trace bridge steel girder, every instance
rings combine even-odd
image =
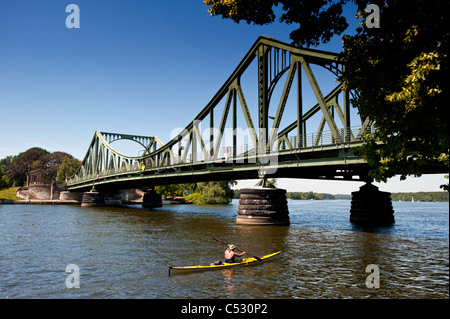
[[[93,185],[97,190],[124,189],[193,182],[198,182],[214,180],[247,179],[256,179],[260,177],[263,170],[271,170],[270,177],[275,178],[300,178],[334,180],[363,181],[367,178],[368,166],[364,159],[353,154],[351,149],[352,145],[330,145],[316,148],[312,147],[299,150],[286,150],[276,155],[268,154],[266,160],[250,156],[239,158],[235,161],[221,161],[199,162],[188,165],[180,164],[142,171],[137,169],[130,171],[123,170],[106,176],[93,176],[69,188],[74,191],[85,191],[91,189]]]
[[[340,82],[328,93],[324,94],[315,77],[311,65],[317,65],[326,69],[337,78],[342,72],[343,66],[338,59],[338,54],[319,50],[299,48],[262,35],[253,45],[226,81],[210,101],[190,123],[174,138],[165,145],[155,137],[96,132],[80,168],[70,179],[67,184],[70,190],[85,189],[89,187],[150,184],[156,185],[198,180],[236,179],[259,178],[269,156],[278,156],[279,171],[270,175],[275,177],[336,178],[336,172],[345,171],[346,166],[351,167],[351,179],[366,174],[367,165],[363,159],[350,154],[352,145],[362,145],[365,136],[371,129],[372,122],[368,119],[361,119],[361,127],[355,129],[350,127],[349,94]],[[242,77],[256,59],[258,98],[257,105],[248,105],[245,91],[241,83]],[[109,144],[120,139],[131,140],[143,146],[143,155],[134,157],[120,154]],[[283,117],[286,121],[285,108],[295,82],[297,82],[296,111],[297,115],[291,124],[280,127]],[[286,78],[270,131],[268,123],[270,103],[277,85],[287,72]],[[302,89],[302,69],[317,101],[311,108],[305,108]],[[243,115],[251,143],[239,150],[237,120]],[[308,135],[305,128],[314,115],[322,113],[322,118],[317,130]],[[232,144],[222,155],[226,126],[232,124]],[[202,123],[210,128],[208,138],[204,140],[199,127]],[[213,129],[215,111],[222,112],[218,129]],[[325,152],[329,147],[344,150],[346,154]],[[255,163],[240,163],[241,158],[255,158]],[[338,114],[338,118],[344,127],[339,129],[334,116],[334,110]],[[339,94],[342,94],[343,108],[339,105]],[[251,117],[256,108],[257,122]],[[325,123],[330,128],[330,134],[325,131]],[[316,154],[310,159],[306,159],[307,154]],[[334,167],[335,172],[330,174],[330,167]],[[180,173],[172,175],[171,171]],[[258,123],[257,129],[253,123]]]

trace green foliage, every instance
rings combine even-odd
[[[277,180],[275,179],[270,179],[266,180],[266,187],[268,187],[275,188],[277,183]]]
[[[56,179],[58,181],[64,181],[66,177],[70,177],[74,173],[73,169],[74,167],[78,168],[80,164],[79,160],[74,159],[72,155],[62,152],[55,152],[51,153],[41,148],[35,147],[14,156],[8,156],[1,160],[0,161],[0,189],[9,187],[13,184],[18,185],[25,185],[27,178],[27,174],[32,170],[38,168],[44,168],[47,181],[52,181]],[[58,171],[64,160],[65,164],[58,178]]]
[[[155,186],[155,191],[160,194],[166,199],[170,198],[179,197],[184,195],[184,184],[173,184],[169,185]]]
[[[12,162],[13,158],[13,156],[8,156],[0,160],[0,190],[3,189],[10,187],[12,184],[8,177],[7,176],[7,169],[8,165]]]
[[[67,179],[71,177],[78,169],[80,167],[81,163],[80,161],[74,158],[66,157],[62,158],[62,162],[59,167],[57,172],[56,181],[65,183]]]
[[[202,195],[199,193],[193,193],[188,195],[184,198],[188,201],[191,202],[195,205],[204,205],[205,203],[205,202]]]
[[[334,195],[328,194],[315,193],[311,191],[309,192],[287,192],[286,196],[288,199],[303,200],[332,200],[337,199]]]
[[[302,1],[282,0],[255,0],[251,1],[235,0],[204,0],[204,3],[209,6],[208,12],[213,16],[220,16],[231,19],[237,23],[244,21],[249,24],[262,25],[268,24],[274,22],[276,17],[273,8],[281,4],[283,12],[278,21],[291,25],[299,26],[289,34],[294,44],[304,46],[317,45],[323,42],[328,42],[334,34],[340,34],[349,26],[346,20],[342,15],[342,5],[348,1],[328,1],[306,0]]]
[[[415,200],[413,201],[428,202],[449,202],[449,193],[447,192],[416,192],[414,193],[392,193],[391,196],[392,201],[410,201]]]
[[[185,197],[186,200],[198,205],[211,204],[228,204],[233,197],[234,192],[229,188],[237,182],[233,181],[214,181],[212,182],[190,183],[159,186],[155,186],[155,191],[162,195],[164,198]]]
[[[447,83],[448,65],[448,42],[449,34],[447,26],[449,5],[447,1],[426,2],[414,0],[412,1],[386,1],[387,6],[382,6],[381,16],[382,28],[378,29],[358,28],[356,35],[343,37],[344,51],[341,56],[347,67],[342,79],[350,89],[355,89],[360,94],[351,101],[360,111],[363,116],[374,120],[375,133],[368,136],[370,142],[356,151],[364,156],[372,167],[370,176],[377,181],[384,181],[397,174],[401,174],[401,179],[405,179],[408,175],[421,176],[425,164],[440,163],[448,167],[449,149],[449,133],[448,119],[449,115]]]
[[[195,192],[197,188],[197,184],[195,183],[186,183],[182,184],[174,184],[157,186],[154,188],[157,193],[161,194],[163,198],[169,199],[177,197],[183,197],[189,194],[191,194]],[[142,188],[141,190],[145,192],[149,191],[152,188]]]
[[[391,196],[392,201],[410,201],[414,197],[414,201],[429,202],[449,202],[449,192],[414,192],[412,193],[392,193]],[[287,192],[286,196],[288,199],[301,200],[339,200],[337,199],[351,200],[351,195],[337,195],[318,193],[311,192]]]
[[[64,161],[67,157],[66,164],[70,166],[75,166],[77,170],[81,162],[75,159],[74,161],[68,161],[74,159],[73,156],[67,153],[58,151],[44,155],[41,159],[43,165],[46,170],[46,178],[49,182],[57,179],[58,170]],[[72,175],[75,171],[69,169],[68,174]]]
[[[8,165],[6,169],[8,179],[12,181],[16,185],[21,186],[25,185],[27,179],[26,175],[31,169],[33,163],[40,160],[43,155],[49,154],[49,152],[40,148],[31,148],[26,151],[19,154],[13,157],[11,162]]]
[[[3,189],[10,187],[10,183],[11,184],[9,180],[6,175],[0,173],[0,190]]]
[[[219,182],[210,182],[198,183],[198,188],[205,204],[228,204],[231,200],[234,192],[230,189],[228,181],[221,181]]]

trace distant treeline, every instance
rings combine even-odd
[[[405,193],[392,193],[391,196],[392,201],[411,201],[436,202],[449,202],[449,192],[446,191],[442,192],[427,192]],[[340,194],[316,193],[311,191],[309,192],[287,192],[286,196],[287,199],[300,200],[351,200],[352,196],[350,195]],[[240,194],[239,190],[233,190],[233,198],[238,199]]]
[[[287,192],[286,195],[287,199],[302,200],[349,200],[351,199],[351,195],[341,195],[343,194],[334,195],[326,193],[315,193],[311,191],[309,192]],[[239,190],[235,189],[233,198],[235,199],[239,199],[240,194]]]
[[[435,202],[449,202],[449,192],[445,191],[443,192],[425,192],[403,193],[392,193],[391,196],[392,201],[412,201]]]
[[[309,192],[287,192],[286,196],[288,199],[301,200],[333,200],[344,199],[349,200],[351,199],[351,195],[334,195],[326,193],[315,193],[311,191]]]

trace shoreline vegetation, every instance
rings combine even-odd
[[[391,196],[392,201],[407,202],[411,201],[416,202],[449,202],[449,192],[444,191],[442,192],[416,192],[396,193],[392,193]],[[287,199],[296,200],[351,200],[351,195],[341,194],[313,193],[315,192],[287,192]],[[68,201],[52,200],[42,200],[38,199],[34,200],[28,200],[17,197],[16,192],[17,187],[14,187],[0,190],[0,203],[12,203],[10,202],[27,204],[35,202],[39,202],[41,204],[46,204],[47,202],[51,204],[67,202]],[[234,190],[233,199],[239,199],[239,190]]]
[[[424,202],[449,202],[449,192],[445,191],[439,192],[415,192],[395,193],[391,193],[391,200],[401,202],[405,201]],[[309,192],[287,192],[286,195],[287,199],[298,200],[352,200],[352,195],[343,194],[339,194],[317,193],[311,191]],[[239,190],[234,190],[234,199],[239,199]]]

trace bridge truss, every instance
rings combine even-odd
[[[365,135],[371,131],[372,120],[360,118],[357,111],[355,127],[351,125],[355,118],[355,111],[350,104],[350,94],[340,82],[334,82],[333,88],[324,94],[313,71],[313,67],[318,66],[326,70],[336,79],[342,74],[343,66],[335,53],[296,47],[262,35],[253,45],[234,71],[211,100],[192,121],[171,140],[165,144],[155,137],[96,132],[80,168],[67,183],[70,190],[98,187],[124,188],[214,180],[285,177],[324,179],[365,180],[368,171],[367,162],[353,153],[352,147],[363,144]],[[143,146],[140,156],[125,156],[114,149],[110,144],[121,139],[129,139]],[[249,104],[251,93],[244,89],[242,83],[247,74],[256,74],[256,83],[252,82],[252,89],[257,92],[257,102]],[[315,99],[315,103],[306,108],[303,77]],[[286,113],[289,99],[292,112]],[[307,134],[307,128],[313,127],[313,131]]]

